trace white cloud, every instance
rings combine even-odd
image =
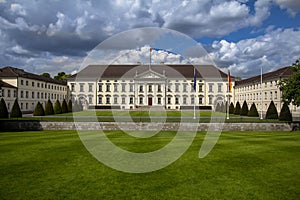
[[[287,9],[290,14],[293,15],[294,15],[300,11],[300,1],[298,0],[273,0],[281,7],[279,8],[286,9]]]
[[[228,67],[232,70],[233,75],[239,75],[237,76],[247,77],[254,74],[258,74],[260,67],[263,67],[265,71],[268,71],[287,66],[293,63],[297,59],[299,58],[300,52],[300,48],[298,44],[300,43],[300,29],[276,29],[276,30],[269,32],[262,36],[255,38],[242,40],[236,43],[231,42],[231,43],[224,40],[219,41],[215,41],[212,46],[214,50],[209,54],[217,63],[221,64],[220,68]]]
[[[15,14],[24,16],[28,14],[27,13],[25,9],[24,9],[22,5],[14,3],[12,5],[11,3],[10,10]]]
[[[21,46],[17,45],[11,48],[11,49],[14,53],[19,54],[28,54],[29,52],[29,51],[22,48]]]

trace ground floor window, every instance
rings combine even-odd
[[[133,104],[133,97],[130,97],[130,104]]]
[[[98,99],[98,104],[102,104],[103,103],[102,100],[102,96],[99,96]]]
[[[143,104],[143,97],[140,97],[139,100],[139,104]]]
[[[158,97],[158,104],[161,104],[161,97]]]

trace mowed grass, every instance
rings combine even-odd
[[[187,152],[175,162],[167,167],[157,171],[141,174],[133,174],[117,171],[106,166],[97,161],[84,147],[75,131],[37,131],[35,132],[0,132],[0,199],[299,199],[300,193],[300,132],[223,132],[213,150],[203,159],[198,159],[198,154],[205,135],[205,132],[199,132]],[[110,131],[106,133],[111,141],[122,148],[136,152],[144,152],[156,150],[167,144],[174,136],[176,132],[162,132],[150,138],[144,139],[133,138],[120,131]]]

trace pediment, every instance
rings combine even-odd
[[[138,75],[137,74],[135,78],[138,79],[159,79],[166,78],[165,76],[154,71],[150,69],[151,70],[149,70]]]

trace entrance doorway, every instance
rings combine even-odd
[[[148,106],[152,106],[152,97],[148,97]]]

